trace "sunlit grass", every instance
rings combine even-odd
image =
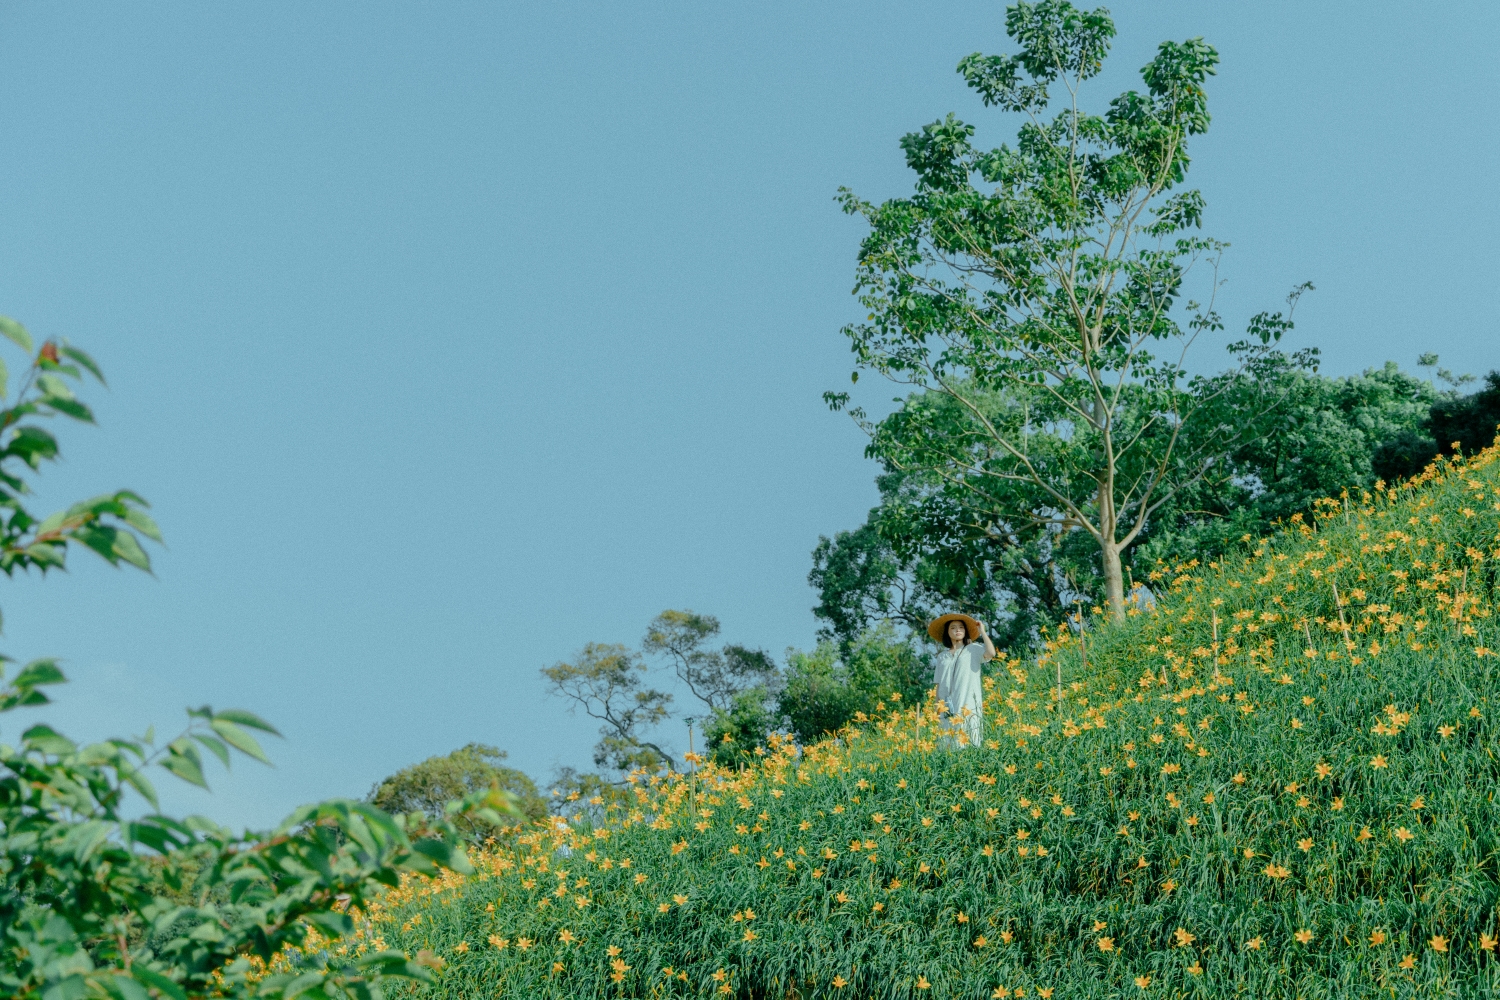
[[[1483,996],[1495,989],[1496,806],[1494,567],[1500,558],[1500,476],[1493,451],[1466,464],[1440,465],[1411,488],[1325,500],[1310,524],[1295,524],[1220,564],[1161,566],[1159,607],[1107,628],[1097,616],[1082,650],[1075,632],[1061,627],[1036,662],[1005,661],[987,681],[987,745],[959,750],[941,740],[932,708],[887,703],[881,714],[813,747],[780,742],[755,767],[736,773],[704,765],[693,778],[635,775],[632,804],[600,810],[600,820],[542,828],[481,853],[479,877],[403,884],[362,925],[362,946],[426,950],[445,964],[430,997],[1253,997]]]

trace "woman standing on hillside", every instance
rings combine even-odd
[[[964,614],[948,614],[935,619],[928,627],[929,636],[946,647],[935,659],[934,679],[937,699],[943,704],[945,720],[949,726],[957,731],[960,745],[980,747],[982,737],[982,697],[981,664],[997,656],[996,649],[983,623]]]

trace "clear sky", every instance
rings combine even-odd
[[[589,640],[634,643],[660,609],[685,607],[721,616],[727,639],[776,651],[814,642],[808,555],[820,535],[857,525],[876,496],[857,430],[822,406],[820,392],[848,384],[849,357],[838,327],[856,315],[849,291],[860,226],[832,202],[840,184],[876,199],[909,191],[898,138],[953,110],[998,144],[1015,126],[969,95],[953,68],[970,51],[1008,51],[1001,3],[149,3],[0,3],[0,311],[93,351],[111,382],[91,395],[101,426],[64,429],[65,465],[46,474],[39,509],[122,486],[149,497],[167,538],[153,577],[111,570],[79,552],[69,574],[4,583],[5,651],[18,658],[60,655],[74,680],[48,719],[89,738],[176,724],[185,704],[248,707],[281,726],[274,771],[244,763],[208,797],[184,790],[169,803],[236,823],[271,824],[299,801],[363,793],[394,769],[474,740],[496,744],[539,779],[560,764],[587,766],[594,726],[546,695],[537,672]],[[1232,331],[1304,279],[1318,286],[1299,309],[1293,346],[1319,345],[1333,375],[1437,350],[1446,366],[1479,373],[1500,365],[1493,301],[1496,266],[1500,8],[1491,3],[1132,2],[1112,5],[1120,33],[1093,107],[1130,85],[1160,40],[1204,36],[1224,57],[1210,88],[1213,129],[1194,144],[1193,180],[1210,203],[1205,231],[1230,242],[1222,307]]]

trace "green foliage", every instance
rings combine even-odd
[[[1429,410],[1446,399],[1429,381],[1403,373],[1392,363],[1356,376],[1333,378],[1314,373],[1290,358],[1267,357],[1250,372],[1230,371],[1198,384],[1217,420],[1251,428],[1242,441],[1219,456],[1213,469],[1157,510],[1125,559],[1127,571],[1143,579],[1158,559],[1189,551],[1208,561],[1297,513],[1310,514],[1314,500],[1347,489],[1370,489],[1382,474],[1379,455],[1404,434],[1419,434]],[[923,489],[921,477],[887,471],[877,479],[882,499],[861,528],[819,541],[810,581],[822,598],[816,610],[830,636],[844,639],[881,620],[899,622],[918,633],[939,611],[957,608],[993,623],[998,644],[1018,652],[1035,646],[1042,626],[1071,612],[1075,596],[1097,604],[1103,597],[1091,584],[1095,553],[1091,541],[1077,531],[1028,540],[1015,535],[1001,540],[965,521],[964,509],[941,490]],[[1268,414],[1256,409],[1268,390],[1287,402]],[[907,408],[935,405],[914,397]],[[1423,451],[1418,469],[1432,457]]]
[[[769,735],[780,727],[782,720],[777,711],[777,702],[763,686],[736,692],[727,710],[715,710],[704,726],[706,757],[721,766],[731,768],[748,763],[754,758],[764,754]]]
[[[832,643],[822,641],[812,653],[795,652],[790,656],[786,672],[786,683],[779,700],[780,713],[791,732],[802,742],[813,742],[849,724],[858,713],[875,714],[882,703],[918,705],[932,684],[932,665],[924,650],[914,647],[910,641],[900,639],[888,624],[863,633],[840,652]]]
[[[765,651],[729,644],[716,651],[705,646],[722,628],[714,616],[668,609],[651,621],[638,654],[620,645],[588,644],[574,663],[560,663],[542,671],[555,692],[603,723],[594,755],[595,764],[624,774],[636,770],[653,773],[663,766],[676,770],[678,761],[648,734],[671,716],[672,694],[645,686],[647,667],[641,655],[665,657],[685,686],[711,713],[704,729],[722,744],[724,735],[742,739],[747,752],[773,727],[770,700],[780,686],[780,675],[773,660]],[[590,789],[606,779],[568,773],[569,786],[586,777]],[[585,799],[604,798],[597,794],[582,795],[582,786],[569,788]],[[736,754],[725,745],[721,753]]]
[[[15,743],[0,743],[0,994],[49,1000],[239,997],[377,999],[389,977],[428,978],[428,969],[395,951],[295,950],[311,940],[336,944],[355,926],[350,913],[405,875],[471,870],[450,821],[471,816],[494,823],[508,805],[488,790],[449,805],[443,818],[394,817],[363,803],[333,801],[299,808],[275,832],[235,834],[202,817],[174,818],[159,813],[152,775],[162,772],[206,789],[204,751],[228,766],[235,753],[267,762],[255,733],[276,732],[251,712],[204,707],[188,711],[188,726],[176,737],[159,745],[152,734],[79,746],[44,723],[29,726]],[[88,423],[93,417],[69,386],[86,372],[103,382],[98,366],[78,348],[49,341],[30,360],[15,402],[0,411],[0,569],[62,568],[69,544],[84,545],[111,563],[150,569],[140,538],[161,539],[139,496],[124,490],[77,504],[38,523],[24,507],[27,473],[58,457],[57,441],[31,419],[59,415]],[[49,704],[45,689],[65,681],[54,660],[36,660],[12,673],[0,656],[0,713]],[[0,316],[0,334],[30,354],[31,337],[19,323]],[[139,794],[154,811],[134,818],[128,795]]]
[[[1375,459],[1376,474],[1389,481],[1416,476],[1444,449],[1456,448],[1464,454],[1474,454],[1490,446],[1495,440],[1500,419],[1500,372],[1492,371],[1486,378],[1485,388],[1463,397],[1449,392],[1433,402],[1426,417],[1417,428],[1404,428],[1400,434],[1391,436],[1378,450]],[[1450,373],[1440,370],[1439,375],[1456,386],[1463,382]],[[1436,355],[1423,358],[1436,365]]]
[[[478,843],[506,828],[543,819],[548,813],[547,805],[526,773],[502,765],[507,752],[483,744],[471,743],[445,756],[435,756],[406,768],[378,783],[367,798],[371,804],[389,814],[420,813],[435,821],[444,818],[447,803],[490,789],[514,806],[514,811],[502,816],[502,825],[492,826],[473,816],[456,819],[455,826],[470,843]]]
[[[704,648],[704,644],[721,632],[717,617],[686,611],[666,610],[651,622],[642,644],[642,652],[648,655],[665,655],[670,659],[678,676],[695,696],[714,712],[727,712],[740,694],[756,687],[774,686],[777,672],[775,663],[766,652],[730,644],[717,651]]]
[[[879,423],[850,411],[871,439],[867,453],[942,507],[942,520],[1037,567],[1058,534],[1078,531],[1092,543],[1097,583],[1079,581],[1072,589],[1099,590],[1116,619],[1125,611],[1121,556],[1177,493],[1202,480],[1254,424],[1224,419],[1225,401],[1182,368],[1182,354],[1199,335],[1223,329],[1212,304],[1222,243],[1188,233],[1200,225],[1205,203],[1199,192],[1178,190],[1188,171],[1188,140],[1209,127],[1204,83],[1219,62],[1216,51],[1200,39],[1163,43],[1141,73],[1145,91],[1119,94],[1101,116],[1079,109],[1080,87],[1099,72],[1115,28],[1104,9],[1084,12],[1060,0],[1012,5],[1006,29],[1021,49],[1015,56],[968,56],[958,70],[985,105],[1025,115],[1015,145],[984,151],[971,145],[974,127],[949,116],[901,139],[908,166],[918,175],[915,194],[876,205],[842,191],[843,207],[871,226],[859,252],[855,292],[868,317],[845,327],[857,367],[921,391]],[[1272,347],[1292,326],[1290,310],[1252,317],[1247,339],[1231,346],[1245,374],[1284,357]],[[1190,270],[1207,267],[1208,304],[1182,302]],[[1015,597],[1025,606],[1057,588],[1050,578]],[[1282,400],[1268,391],[1250,409],[1259,417]],[[845,409],[849,393],[827,393],[832,408]],[[1236,383],[1242,390],[1266,386],[1249,376]],[[1311,285],[1304,283],[1287,298],[1290,308]],[[1065,89],[1054,110],[1052,87]]]
[[[145,513],[147,502],[131,491],[121,490],[82,501],[38,521],[22,502],[30,491],[24,473],[38,471],[43,463],[58,460],[57,439],[35,419],[61,416],[82,423],[93,423],[92,410],[78,398],[73,387],[87,373],[103,384],[101,369],[85,352],[64,342],[47,341],[33,354],[33,341],[23,325],[7,317],[0,317],[0,333],[30,356],[14,401],[0,410],[0,569],[9,575],[22,568],[42,570],[65,567],[68,544],[82,544],[116,566],[123,562],[149,571],[150,561],[140,538],[162,541],[156,523]],[[6,397],[7,367],[0,358],[0,400]]]
[[[390,909],[373,929],[406,948],[424,944],[452,960],[423,998],[741,997],[866,998],[985,997],[1299,997],[1310,1000],[1493,995],[1500,987],[1496,805],[1484,791],[1500,780],[1496,674],[1500,452],[1464,464],[1443,464],[1413,487],[1320,502],[1317,514],[1206,567],[1190,560],[1162,567],[1156,608],[1090,629],[1086,664],[1074,632],[1059,628],[1036,661],[1008,661],[986,687],[988,742],[976,751],[943,750],[932,712],[891,711],[818,744],[773,743],[756,767],[636,779],[628,807],[518,843],[485,859],[488,875]]]
[[[541,671],[555,693],[571,701],[570,711],[581,707],[586,714],[602,723],[593,758],[596,765],[622,771],[641,769],[653,772],[665,766],[676,770],[676,758],[647,736],[651,729],[670,717],[671,694],[642,686],[647,668],[638,655],[623,645],[588,643],[572,662],[560,662]]]

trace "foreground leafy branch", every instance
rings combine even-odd
[[[269,763],[254,733],[277,734],[273,727],[248,711],[190,709],[186,729],[160,746],[152,734],[80,746],[43,723],[26,728],[17,744],[0,743],[0,996],[65,1000],[107,996],[123,1000],[217,996],[377,998],[386,977],[428,980],[439,961],[389,951],[361,954],[336,946],[354,928],[351,914],[408,873],[468,872],[471,868],[453,820],[464,817],[495,824],[517,807],[500,788],[481,789],[447,806],[444,817],[394,816],[361,802],[338,800],[301,807],[273,831],[235,833],[204,818],[161,815],[151,773],[162,771],[205,789],[204,751],[228,766],[234,753]],[[69,545],[82,545],[110,562],[150,570],[142,539],[161,541],[143,498],[124,490],[90,499],[38,521],[23,505],[29,490],[25,474],[58,457],[57,440],[35,420],[58,416],[91,423],[92,415],[70,386],[87,374],[103,382],[99,367],[80,349],[49,341],[36,351],[24,326],[0,316],[0,333],[29,355],[19,394],[0,413],[0,569],[64,569]],[[55,661],[42,659],[15,670],[0,656],[0,714],[49,703],[45,689],[66,680]],[[131,819],[130,792],[142,797],[153,812]],[[7,373],[0,362],[0,394]]]

